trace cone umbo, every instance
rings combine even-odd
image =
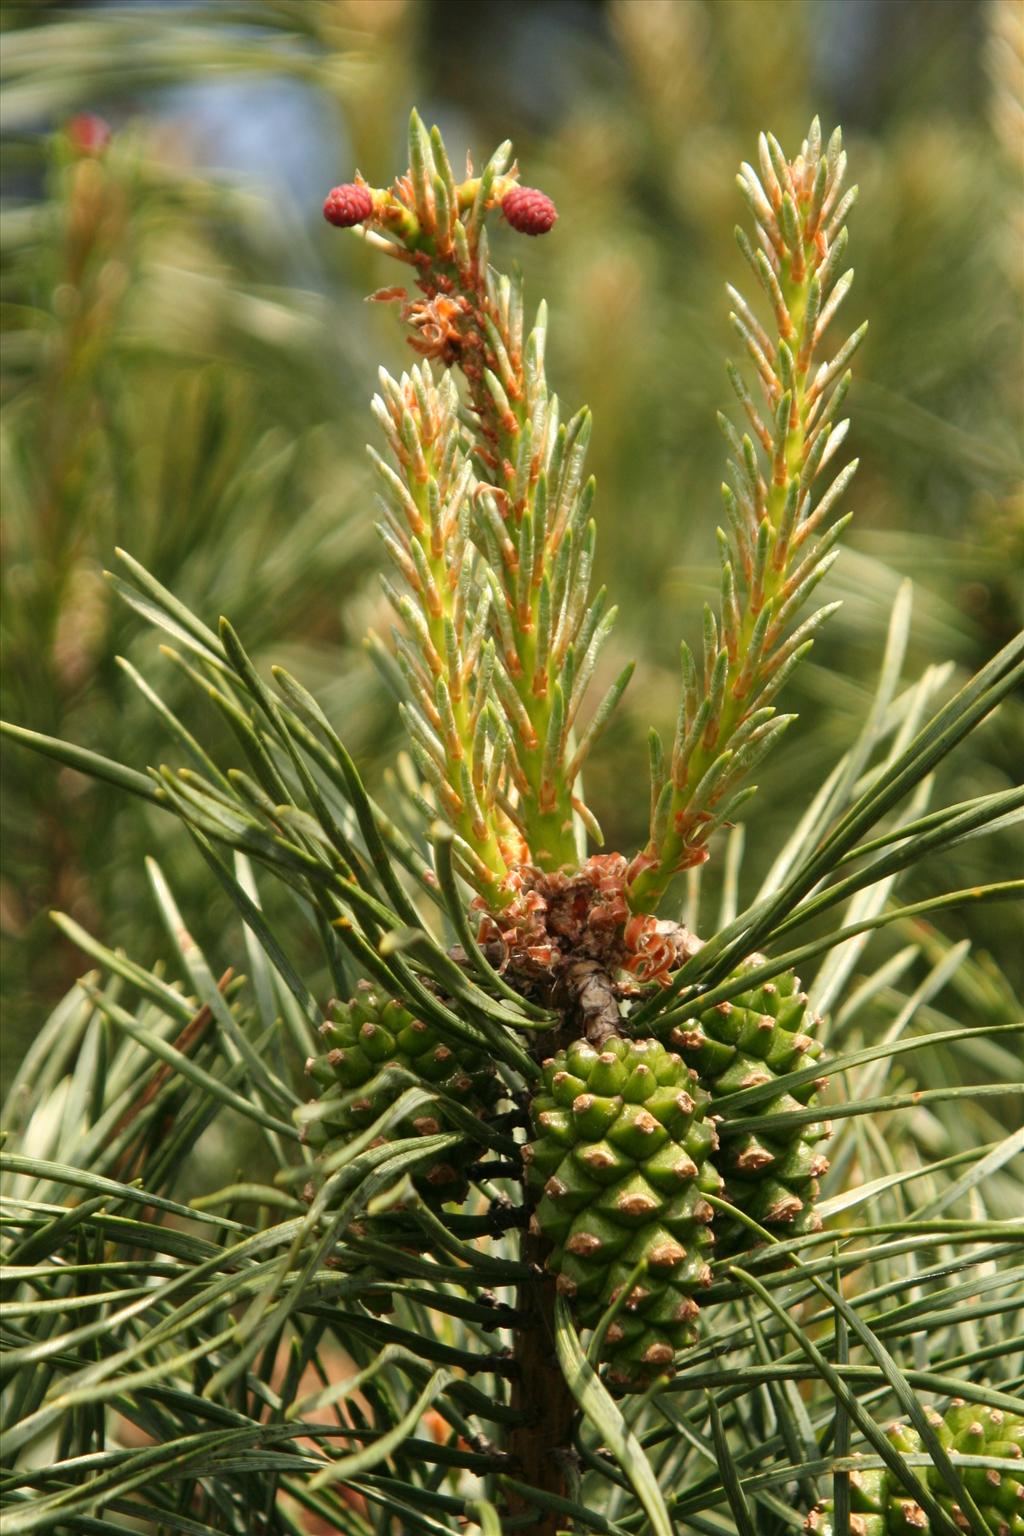
[[[704,1195],[719,1192],[722,1183],[708,1158],[718,1142],[707,1112],[708,1098],[680,1057],[652,1039],[630,1041],[612,1035],[599,1050],[580,1039],[543,1064],[543,1086],[530,1107],[535,1139],[524,1149],[530,1187],[538,1199],[531,1225],[553,1245],[546,1266],[557,1275],[558,1290],[571,1299],[580,1325],[593,1328],[627,1285],[630,1291],[605,1336],[602,1358],[609,1363],[609,1381],[625,1390],[639,1388],[671,1367],[675,1351],[694,1341],[697,1309],[693,1294],[709,1280],[712,1208]]]
[[[670,1039],[710,1093],[714,1115],[728,1120],[730,1095],[811,1065],[820,1055],[822,1046],[810,1033],[821,1021],[809,1011],[807,996],[794,973],[788,973],[704,1010],[697,1019],[673,1030]],[[770,1130],[722,1138],[722,1149],[716,1161],[725,1181],[725,1198],[759,1223],[786,1236],[817,1230],[821,1222],[814,1209],[819,1179],[829,1165],[818,1145],[831,1134],[827,1121],[786,1123],[787,1116],[812,1104],[824,1079],[816,1079],[742,1113],[773,1114],[779,1121]],[[716,1218],[716,1238],[727,1250],[749,1243],[748,1230],[719,1213]],[[752,956],[742,969],[763,963],[763,956]]]
[[[929,1409],[927,1413],[942,1445],[948,1451],[1020,1462],[1020,1472],[1004,1471],[994,1467],[960,1467],[962,1481],[995,1536],[1024,1536],[1024,1417],[956,1399],[943,1417]],[[934,1523],[887,1468],[851,1472],[851,1536],[925,1536],[934,1529]],[[958,1529],[969,1530],[971,1526],[936,1468],[918,1469],[940,1507]],[[888,1437],[897,1450],[909,1454],[926,1450],[917,1430],[897,1423],[888,1430]],[[835,1536],[832,1500],[821,1503],[809,1516],[804,1529],[818,1536]]]
[[[490,1060],[473,1046],[447,1043],[428,1022],[417,1019],[399,999],[386,999],[366,983],[349,1003],[333,1002],[320,1032],[328,1048],[324,1054],[307,1059],[306,1073],[322,1087],[318,1115],[306,1122],[304,1134],[308,1142],[325,1152],[369,1127],[409,1085],[404,1082],[380,1086],[363,1096],[352,1096],[389,1066],[402,1067],[424,1084],[458,1100],[478,1118],[490,1113],[502,1095],[502,1084]],[[481,1147],[468,1140],[465,1146],[447,1151],[441,1158],[422,1167],[413,1180],[422,1194],[435,1201],[462,1200],[469,1188],[465,1169],[480,1155]],[[432,1135],[444,1130],[465,1130],[438,1106],[421,1106],[400,1122],[396,1135]]]

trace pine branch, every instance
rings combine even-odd
[[[846,160],[838,128],[825,148],[816,118],[798,156],[790,163],[771,134],[759,139],[760,173],[745,163],[737,182],[753,216],[756,244],[738,227],[737,241],[772,310],[770,332],[734,288],[731,321],[753,365],[763,404],[756,403],[736,366],[728,364],[729,378],[753,430],[741,438],[727,417],[719,418],[732,452],[729,469],[732,484],[721,487],[728,530],[719,529],[721,595],[718,613],[705,607],[702,655],[682,644],[683,688],[676,731],[665,771],[653,774],[649,843],[632,863],[626,897],[635,912],[654,912],[674,876],[705,861],[710,837],[754,790],[741,785],[795,717],[777,714],[773,701],[835,605],[824,605],[798,624],[797,617],[836,557],[833,547],[849,518],[828,523],[856,468],[856,461],[843,468],[820,493],[815,486],[845,439],[848,422],[836,419],[850,384],[849,364],[867,329],[858,328],[828,361],[815,362],[825,332],[849,289],[853,271],[840,273],[847,240],[844,220],[855,199],[856,188],[841,196]]]
[[[353,1536],[377,1527],[561,1529],[784,1530],[829,1487],[897,1499],[917,1529],[993,1524],[1024,1494],[1011,1443],[975,1426],[1019,1435],[1020,1131],[999,1123],[1019,1085],[1020,1009],[1002,980],[919,924],[945,906],[1020,898],[1021,881],[981,882],[898,906],[889,896],[899,873],[1021,815],[1020,792],[1005,788],[929,811],[932,770],[1020,684],[1022,640],[1009,645],[928,721],[939,670],[898,691],[909,606],[899,601],[876,695],[860,737],[803,816],[753,906],[738,902],[741,839],[734,839],[718,930],[702,948],[623,900],[624,856],[596,857],[573,872],[517,868],[542,817],[537,784],[568,782],[608,713],[602,704],[568,758],[568,738],[608,617],[576,608],[579,546],[567,531],[549,565],[547,538],[563,514],[548,490],[581,443],[557,440],[530,490],[531,466],[510,456],[551,402],[518,416],[515,299],[477,273],[480,316],[462,316],[439,376],[426,358],[375,402],[392,461],[379,464],[407,722],[446,824],[434,830],[436,878],[369,797],[326,709],[280,668],[275,695],[226,620],[217,634],[134,561],[124,595],[192,654],[180,666],[231,727],[248,771],[220,765],[136,668],[126,670],[193,767],[142,774],[37,733],[14,731],[21,744],[111,782],[180,818],[245,928],[252,985],[208,960],[158,868],[149,871],[173,969],[147,969],[66,918],[59,925],[100,966],[43,1028],[4,1111],[16,1144],[4,1150],[6,1518],[14,1532],[149,1526],[297,1535],[304,1511]],[[690,807],[722,815],[740,768],[771,740],[771,695],[803,644],[798,609],[829,553],[831,489],[812,507],[813,481],[829,457],[849,344],[814,373],[814,339],[844,283],[827,286],[842,169],[813,138],[791,168],[765,140],[761,270],[783,295],[774,341],[739,300],[736,314],[770,401],[765,416],[737,385],[762,450],[736,436],[737,504],[723,547],[722,611],[707,616],[704,663],[687,665],[678,751],[650,743],[656,846],[649,897]],[[546,201],[495,172],[457,187],[415,124],[408,187],[378,195],[358,183],[331,196],[340,223],[381,211],[377,239],[430,283],[445,243],[480,254],[489,203],[536,233]],[[303,944],[294,962],[269,894],[276,883],[311,916],[342,1001],[320,1006]],[[507,656],[523,660],[533,618],[550,655],[570,635],[543,732]],[[895,922],[909,942],[840,998],[867,935]],[[473,334],[484,338],[472,414],[461,427],[452,373]],[[496,909],[515,885],[518,903],[471,930],[456,870]],[[502,1512],[448,1469],[496,1475]],[[243,1179],[234,1160],[238,1119],[260,1154]],[[437,939],[427,893],[451,918],[461,949]],[[969,1028],[939,1011],[951,982],[972,1013]],[[315,1101],[300,1105],[291,1070],[303,1059]],[[804,991],[791,967],[832,952]],[[814,919],[810,939],[780,953],[793,929]],[[447,344],[424,317],[420,351]],[[835,1121],[831,1169],[817,1146]],[[862,1512],[838,1494],[837,1524]],[[680,853],[701,850],[702,821]]]

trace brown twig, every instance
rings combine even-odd
[[[138,1097],[130,1104],[113,1129],[111,1140],[116,1140],[144,1111],[154,1100],[173,1075],[174,1069],[170,1063],[162,1063],[157,1069]],[[203,1004],[193,1015],[172,1043],[176,1050],[187,1055],[200,1041],[213,1019],[209,1005]],[[138,1142],[134,1142],[124,1152],[116,1165],[115,1178],[126,1179],[131,1175],[133,1164],[137,1163],[142,1151]],[[217,983],[217,991],[223,995],[234,976],[233,968],[229,967]]]

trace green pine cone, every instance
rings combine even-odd
[[[408,1085],[403,1083],[356,1098],[351,1096],[389,1065],[401,1066],[426,1085],[434,1086],[461,1102],[479,1118],[491,1113],[504,1092],[492,1062],[471,1046],[451,1046],[427,1023],[418,1019],[397,999],[384,1000],[369,984],[363,984],[351,1002],[331,1004],[331,1016],[320,1028],[328,1048],[325,1054],[307,1059],[306,1073],[322,1087],[317,1109],[337,1110],[307,1120],[303,1133],[307,1143],[327,1153],[371,1125]],[[464,1199],[469,1188],[465,1168],[481,1154],[480,1145],[468,1144],[421,1168],[414,1178],[417,1189],[428,1199],[439,1202]],[[423,1106],[399,1125],[397,1135],[430,1135],[446,1130],[460,1130],[441,1107]]]
[[[850,1472],[850,1536],[887,1536],[888,1529],[886,1515],[891,1474],[884,1468]],[[805,1530],[819,1536],[835,1536],[833,1500],[821,1502],[811,1513],[805,1523]]]
[[[944,1417],[928,1409],[928,1416],[945,1450],[980,1456],[996,1457],[1020,1463],[1020,1473],[985,1467],[962,1467],[959,1474],[994,1536],[1024,1536],[1024,1417],[955,1399]],[[934,1524],[920,1505],[906,1494],[888,1469],[877,1469],[851,1474],[851,1536],[927,1536]],[[919,1469],[938,1505],[958,1529],[970,1530],[971,1526],[936,1468]],[[920,1453],[926,1450],[917,1431],[905,1424],[895,1424],[886,1432],[893,1445],[903,1453]],[[820,1504],[807,1519],[804,1529],[818,1536],[834,1536],[832,1500]]]
[[[605,1335],[602,1358],[609,1363],[608,1381],[624,1390],[640,1389],[671,1368],[675,1351],[694,1341],[697,1309],[693,1293],[709,1281],[712,1209],[704,1194],[720,1192],[721,1182],[708,1157],[718,1143],[713,1124],[706,1116],[708,1100],[681,1059],[653,1039],[632,1041],[612,1036],[599,1051],[581,1039],[544,1064],[544,1085],[530,1107],[535,1139],[523,1149],[530,1187],[538,1201],[531,1227],[553,1245],[546,1267],[557,1275],[558,1290],[571,1299],[580,1325],[594,1328],[633,1276],[632,1290]]]
[[[820,1021],[808,1012],[808,999],[795,975],[789,973],[705,1010],[697,1019],[673,1030],[670,1039],[710,1092],[714,1114],[728,1121],[730,1095],[814,1063],[823,1048],[809,1033]],[[819,1229],[821,1222],[814,1209],[820,1177],[829,1165],[818,1145],[831,1134],[827,1122],[785,1124],[785,1116],[813,1104],[821,1079],[804,1084],[792,1095],[785,1092],[745,1113],[780,1115],[780,1125],[769,1132],[722,1138],[722,1150],[716,1160],[725,1181],[725,1198],[760,1224],[788,1237]],[[716,1235],[725,1252],[751,1246],[750,1230],[720,1214],[716,1219]],[[763,962],[763,956],[751,956],[743,970]]]

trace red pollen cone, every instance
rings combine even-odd
[[[357,184],[343,184],[330,191],[323,205],[323,213],[326,220],[335,227],[348,228],[362,222],[371,215],[373,207],[372,197],[368,188]]]
[[[500,206],[509,224],[519,232],[532,236],[544,234],[551,229],[557,218],[557,211],[552,200],[540,190],[522,186],[515,186],[505,196]]]
[[[111,128],[103,118],[94,113],[84,112],[75,115],[69,119],[66,125],[66,132],[76,150],[84,154],[100,154],[107,146],[111,137]]]

